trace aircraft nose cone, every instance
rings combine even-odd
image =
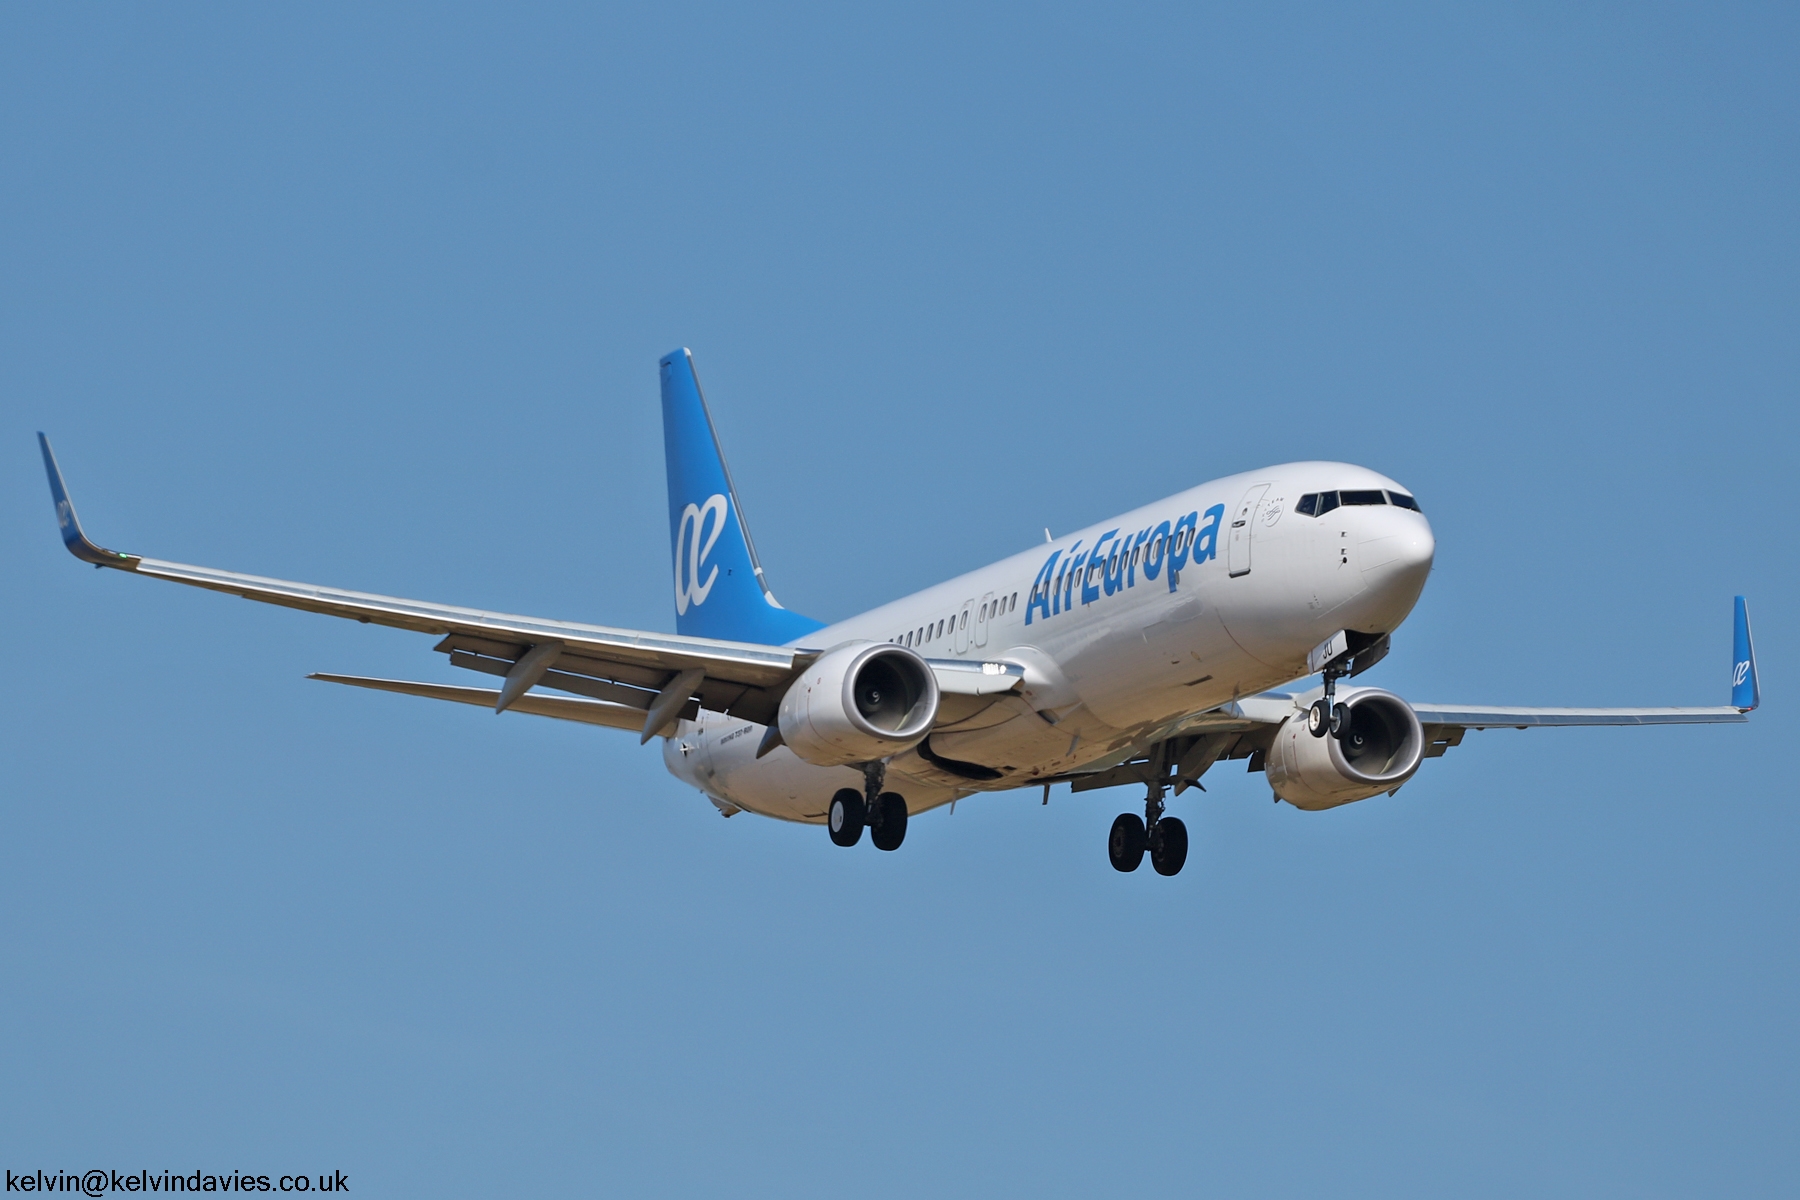
[[[1359,545],[1359,558],[1365,585],[1389,603],[1404,611],[1409,611],[1423,589],[1435,556],[1435,540],[1429,525],[1422,515],[1414,513],[1390,513],[1377,526],[1366,531]]]

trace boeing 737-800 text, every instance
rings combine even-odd
[[[978,792],[1068,783],[1075,792],[1131,784],[1145,790],[1144,811],[1118,815],[1107,839],[1112,866],[1131,872],[1148,853],[1157,872],[1173,876],[1185,863],[1189,834],[1164,801],[1194,785],[1219,760],[1248,759],[1281,801],[1315,811],[1395,791],[1474,727],[1740,722],[1760,702],[1747,611],[1736,599],[1731,704],[1680,708],[1517,708],[1411,703],[1386,690],[1343,684],[1378,661],[1419,598],[1434,559],[1434,534],[1414,497],[1401,483],[1364,468],[1335,462],[1288,463],[1211,481],[830,626],[780,607],[765,581],[688,352],[680,349],[660,360],[677,634],[670,635],[511,615],[249,576],[105,550],[84,536],[47,439],[39,438],[64,543],[82,561],[300,609],[432,634],[451,665],[500,678],[498,689],[320,673],[314,679],[617,728],[662,740],[665,765],[729,816],[741,810],[826,827],[835,844],[853,846],[866,828],[880,850],[899,848],[911,816]]]

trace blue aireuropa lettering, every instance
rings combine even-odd
[[[1113,529],[1101,534],[1093,546],[1084,550],[1081,538],[1066,550],[1054,549],[1040,569],[1028,594],[1024,624],[1072,611],[1078,599],[1083,607],[1137,586],[1140,568],[1146,582],[1164,578],[1169,592],[1177,591],[1182,570],[1214,559],[1225,506],[1220,504],[1133,532]]]

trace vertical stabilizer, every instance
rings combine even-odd
[[[756,555],[688,352],[684,347],[659,360],[670,512],[677,628],[680,634],[776,645],[791,642],[821,627],[820,623],[782,608],[769,591]]]

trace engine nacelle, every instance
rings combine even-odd
[[[887,758],[919,743],[932,728],[939,707],[939,690],[931,667],[914,651],[892,643],[851,642],[826,652],[791,683],[779,706],[778,725],[785,744],[802,760],[819,766],[838,766]]]
[[[1349,726],[1343,738],[1314,736],[1308,731],[1306,713],[1285,720],[1266,756],[1265,771],[1276,795],[1301,809],[1320,810],[1367,798],[1400,786],[1416,772],[1425,754],[1424,729],[1411,707],[1399,696],[1377,689],[1362,689],[1339,697],[1349,710]]]

